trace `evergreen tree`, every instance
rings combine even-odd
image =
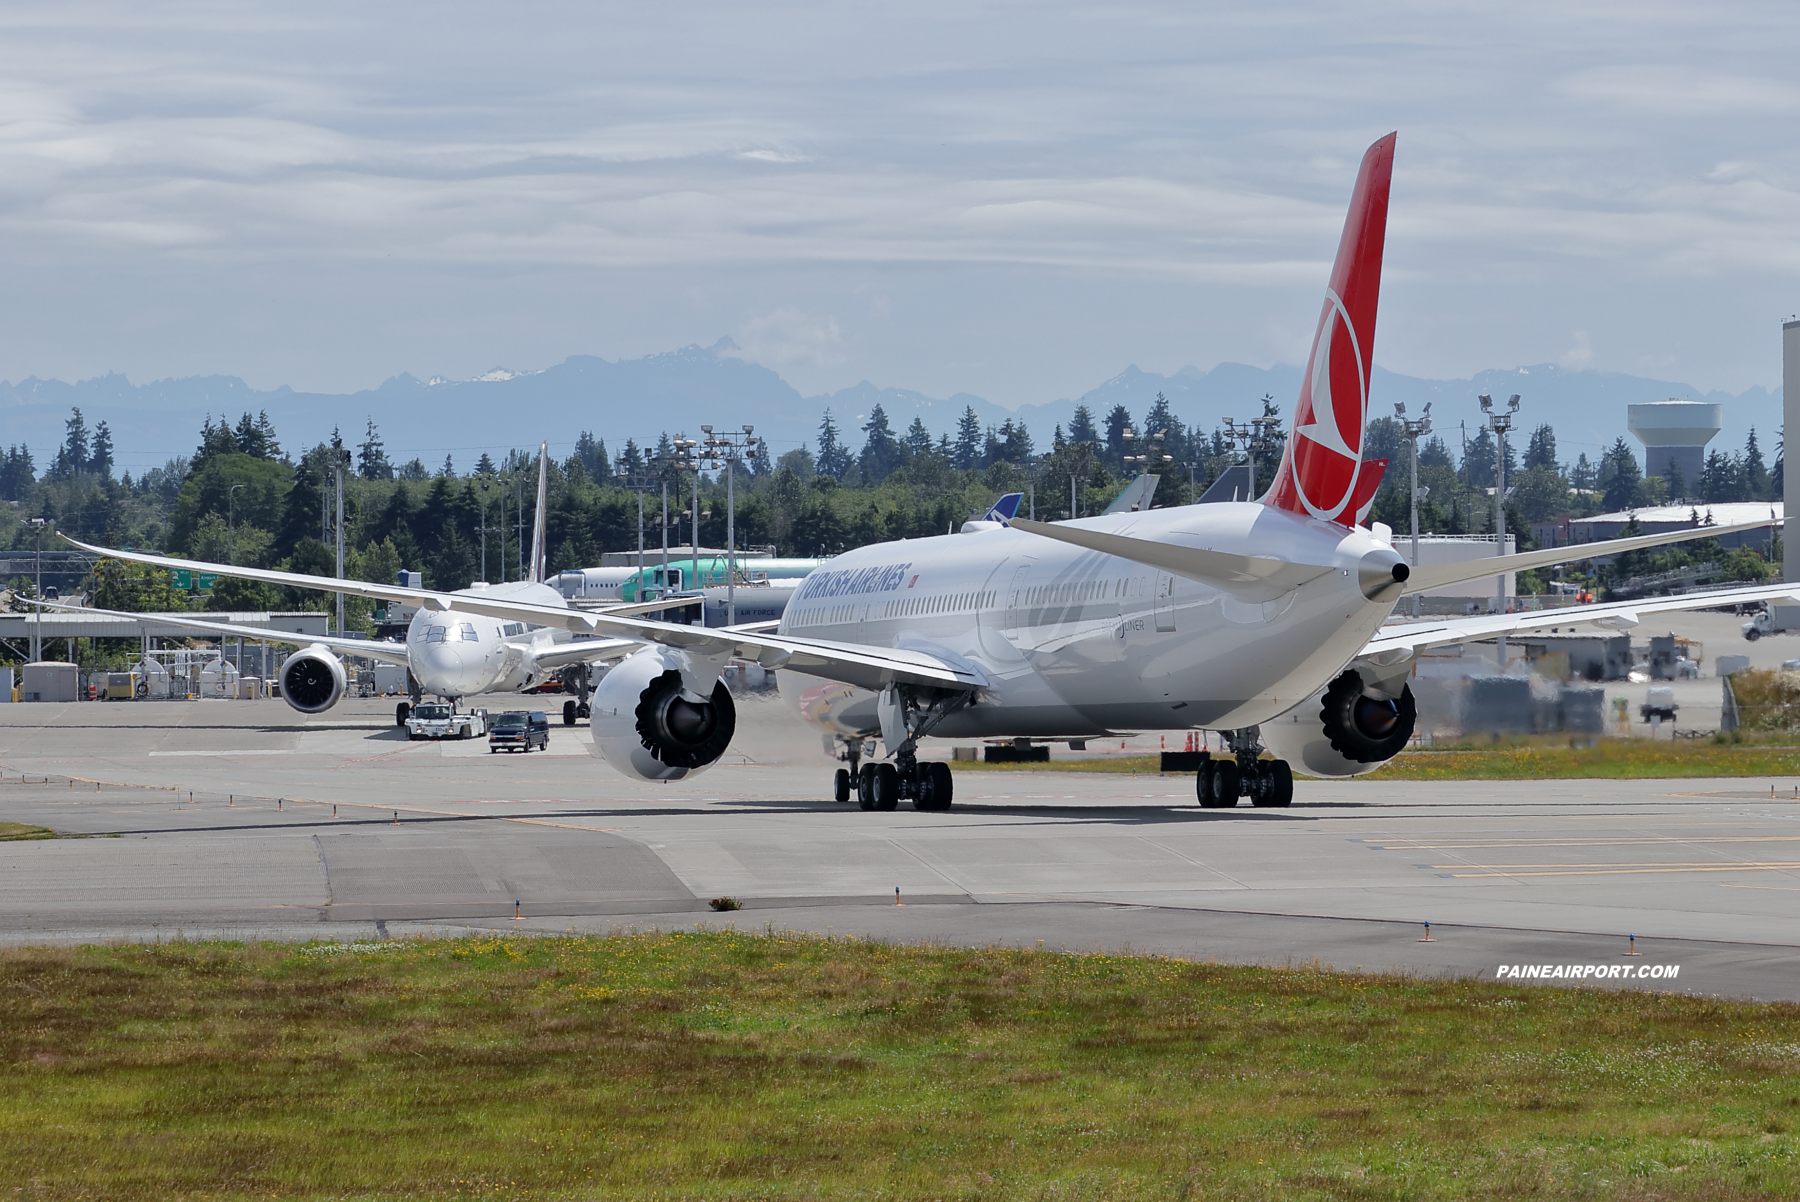
[[[1642,479],[1635,455],[1621,435],[1605,454],[1601,471],[1605,506],[1609,511],[1618,512],[1633,508],[1637,502],[1638,487]]]
[[[1770,475],[1762,455],[1754,426],[1749,431],[1742,460],[1743,480],[1747,500],[1763,501],[1776,499],[1771,486]]]
[[[1001,461],[1020,467],[1026,465],[1033,455],[1033,444],[1027,428],[1023,422],[1015,423],[1010,417],[1001,426],[996,436],[990,431],[993,449],[990,462]]]
[[[1105,430],[1107,462],[1116,470],[1123,470],[1123,457],[1127,452],[1125,431],[1131,428],[1132,420],[1128,410],[1122,405],[1115,405],[1107,414]]]
[[[104,481],[110,479],[114,460],[114,446],[108,423],[103,420],[97,424],[92,437],[91,452],[86,466],[87,470]]]
[[[866,484],[878,484],[900,466],[902,457],[900,444],[894,435],[882,405],[878,401],[871,409],[868,420],[862,428],[866,436],[865,444],[859,456],[863,479]]]
[[[644,455],[634,440],[628,438],[625,447],[616,459],[616,476],[623,487],[632,487],[646,479],[646,464]]]
[[[1454,462],[1447,446],[1442,437],[1434,435],[1420,448],[1420,468],[1431,467],[1453,468]]]
[[[9,448],[0,462],[0,500],[21,501],[26,499],[31,488],[36,482],[34,460],[28,447],[16,445]]]
[[[1583,491],[1592,491],[1597,485],[1598,472],[1584,452],[1580,452],[1570,472],[1569,479],[1572,488]]]
[[[79,408],[72,408],[70,417],[65,423],[66,432],[64,441],[46,473],[47,478],[67,478],[86,471],[90,456],[89,441],[89,432]]]
[[[1549,424],[1542,424],[1534,430],[1530,436],[1524,458],[1523,465],[1526,470],[1541,467],[1554,467],[1558,464],[1556,441],[1553,429]]]
[[[909,454],[916,455],[930,453],[933,447],[932,437],[919,416],[915,416],[904,437],[904,444]]]
[[[228,420],[223,418],[215,425],[208,414],[205,418],[201,434],[201,440],[190,465],[190,471],[199,472],[213,456],[239,453],[238,440]]]
[[[981,466],[983,447],[983,433],[979,420],[972,407],[966,405],[964,412],[958,420],[955,438],[951,453],[952,460],[958,469],[968,471]]]
[[[496,467],[488,453],[484,451],[478,460],[473,473],[475,477],[490,477],[496,474]]]
[[[402,480],[421,481],[429,479],[430,474],[420,458],[415,457],[397,470],[396,478]]]
[[[439,472],[440,478],[451,478],[455,476],[455,471],[452,456],[447,453]]]
[[[852,461],[848,450],[840,442],[838,429],[828,407],[822,417],[818,439],[819,453],[816,462],[817,472],[839,480],[848,471]]]
[[[301,540],[321,538],[324,520],[323,479],[320,470],[322,456],[316,451],[301,457],[296,466],[293,485],[286,496],[271,556],[277,560],[291,557]]]
[[[1675,460],[1671,458],[1662,474],[1669,501],[1674,502],[1685,499],[1689,496],[1687,484]]]
[[[1073,443],[1098,443],[1099,437],[1091,409],[1084,403],[1077,406],[1068,431],[1068,440]]]
[[[604,484],[610,480],[612,473],[610,460],[603,440],[596,440],[590,431],[583,430],[578,438],[575,449],[576,457],[580,460],[587,475],[594,482]]]
[[[361,478],[367,480],[391,480],[395,472],[385,453],[385,448],[371,415],[367,420],[365,440],[359,446],[357,461],[358,473]]]
[[[237,450],[241,453],[259,458],[265,458],[263,442],[254,420],[246,411],[241,417],[235,432]]]

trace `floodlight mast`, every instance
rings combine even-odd
[[[1481,393],[1479,400],[1482,411],[1487,415],[1487,424],[1496,436],[1496,469],[1495,510],[1496,556],[1505,556],[1505,446],[1506,436],[1520,407],[1520,394],[1511,394],[1505,412],[1495,411],[1491,395]],[[1496,576],[1496,613],[1506,613],[1505,573]],[[1506,641],[1503,634],[1497,639],[1498,669],[1504,673],[1506,665]]]
[[[1404,402],[1397,402],[1395,408],[1410,448],[1410,526],[1412,567],[1416,570],[1419,566],[1420,553],[1419,540],[1419,511],[1420,489],[1418,481],[1418,440],[1431,432],[1430,410],[1432,404],[1427,401],[1420,419],[1407,420]],[[1416,620],[1420,615],[1421,603],[1420,594],[1413,594],[1412,615]]]

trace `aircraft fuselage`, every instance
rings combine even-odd
[[[788,605],[780,630],[793,635],[930,652],[974,667],[986,682],[975,703],[944,720],[932,733],[948,737],[1094,737],[1117,731],[1244,727],[1270,720],[1310,697],[1343,670],[1392,611],[1394,597],[1373,601],[1364,594],[1358,570],[1371,553],[1392,551],[1371,533],[1248,502],[1210,504],[1084,519],[1072,525],[1133,538],[1329,568],[1292,590],[1216,587],[1127,560],[1008,528],[878,544],[846,553],[810,577]],[[781,688],[801,716],[842,736],[866,736],[880,729],[874,692],[784,671]]]

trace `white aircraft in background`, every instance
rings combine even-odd
[[[560,625],[500,619],[462,607],[462,597],[502,598],[539,607],[562,607],[566,603],[556,589],[544,583],[547,482],[547,446],[540,446],[540,469],[529,579],[492,585],[479,582],[450,594],[434,594],[439,604],[422,606],[410,622],[404,644],[345,637],[296,635],[163,613],[117,615],[177,625],[202,633],[301,646],[280,669],[281,697],[294,709],[311,715],[333,707],[346,691],[347,679],[341,656],[348,655],[406,666],[410,674],[411,701],[397,705],[396,723],[404,723],[411,707],[425,694],[453,702],[481,694],[516,692],[540,683],[567,668],[617,659],[642,646],[635,640],[585,638],[577,641]],[[367,590],[333,579],[232,568],[221,574],[306,581],[306,587],[325,587],[361,595]],[[564,721],[571,725],[587,711],[585,691],[580,701],[565,701]],[[633,614],[672,607],[668,601],[653,605],[611,607],[601,612]]]
[[[1386,464],[1361,460],[1395,136],[1373,144],[1362,163],[1281,466],[1262,499],[1126,512],[1050,524],[1017,518],[969,521],[958,534],[877,544],[847,552],[808,576],[778,622],[715,629],[674,625],[485,591],[455,596],[84,547],[98,555],[361,595],[630,641],[636,647],[598,683],[591,705],[595,751],[620,772],[646,780],[681,779],[716,762],[735,734],[735,707],[720,672],[735,657],[776,669],[784,697],[843,751],[834,796],[887,810],[906,797],[920,810],[945,810],[953,799],[949,766],[916,759],[923,735],[1060,741],[1147,730],[1217,730],[1233,754],[1207,761],[1197,779],[1202,806],[1288,805],[1294,765],[1321,777],[1367,773],[1404,747],[1415,725],[1410,662],[1421,648],[1549,626],[1634,626],[1644,614],[1800,596],[1800,583],[1557,610],[1388,625],[1402,595],[1509,572],[1756,528],[1772,523],[1710,527],[1428,567],[1411,567],[1382,534],[1362,526]],[[862,762],[878,738],[884,756]]]

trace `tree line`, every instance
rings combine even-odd
[[[194,450],[140,476],[114,475],[112,435],[73,410],[63,443],[40,476],[24,446],[0,454],[0,492],[21,517],[41,517],[86,542],[154,549],[198,559],[333,575],[332,462],[348,451],[353,465],[345,489],[346,576],[385,583],[402,569],[422,571],[430,587],[457,589],[478,578],[516,580],[531,533],[537,459],[527,450],[484,453],[467,473],[452,464],[392,463],[373,419],[353,447],[338,436],[296,454],[284,449],[268,413],[205,420]],[[868,542],[945,533],[1010,491],[1024,492],[1036,516],[1049,520],[1098,513],[1140,469],[1160,473],[1159,506],[1191,502],[1247,452],[1231,430],[1184,424],[1161,394],[1139,419],[1119,404],[1099,416],[1083,405],[1041,445],[1020,420],[986,426],[967,408],[951,430],[933,434],[919,418],[897,432],[879,404],[848,435],[828,409],[812,444],[771,459],[766,446],[735,466],[737,545],[797,556],[827,556]],[[689,543],[697,504],[701,543],[722,548],[726,538],[725,473],[687,471],[677,461],[672,433],[642,447],[630,438],[615,450],[583,431],[572,454],[551,465],[547,540],[550,571],[598,564],[602,552],[661,548],[666,489],[670,544]],[[1754,430],[1741,451],[1712,451],[1697,481],[1644,473],[1623,436],[1595,457],[1560,458],[1551,424],[1506,444],[1509,529],[1526,533],[1531,523],[1662,504],[1774,499],[1781,494],[1782,458],[1768,466]],[[1492,530],[1495,444],[1484,426],[1466,440],[1433,435],[1420,445],[1421,530],[1452,534]],[[1406,447],[1399,422],[1384,417],[1369,423],[1364,456],[1391,460],[1370,519],[1408,528]],[[101,584],[102,603],[127,608],[188,605],[153,574],[112,568]],[[201,604],[217,609],[325,607],[322,597],[223,579]],[[1272,397],[1259,403],[1273,433],[1253,449],[1259,483],[1271,480],[1285,435]],[[7,549],[31,543],[23,522],[1,534]]]

